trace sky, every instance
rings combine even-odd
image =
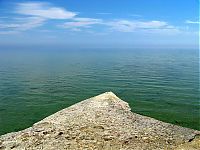
[[[42,44],[47,45],[68,45],[98,47],[147,47],[151,46],[156,47],[185,47],[198,48],[199,38],[199,0],[153,0],[149,1],[145,0],[42,0],[38,1],[26,0],[0,0],[0,45],[38,45]]]

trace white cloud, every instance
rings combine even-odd
[[[200,22],[198,21],[196,21],[186,20],[185,23],[190,24],[200,24]]]
[[[101,25],[105,27],[109,27],[112,31],[125,32],[135,32],[140,31],[138,32],[153,33],[159,33],[172,34],[176,34],[180,32],[180,30],[164,21],[154,21],[156,20],[151,21],[147,21],[129,20],[116,20],[108,21],[100,19],[88,18],[73,18],[72,21],[66,22],[62,25],[59,26],[68,29],[70,29],[74,31],[81,31],[81,28],[88,28],[93,26],[94,25]]]
[[[76,17],[78,18],[73,18],[74,21],[87,22],[91,22],[98,23],[102,21],[101,19],[87,18],[82,18]]]
[[[6,18],[2,18],[1,16],[2,19],[6,19],[6,21],[1,20],[0,23],[0,30],[1,34],[14,33],[21,31],[25,31],[30,29],[42,26],[48,19],[72,19],[75,15],[76,17],[76,13],[69,11],[59,7],[55,7],[49,4],[50,3],[34,2],[26,2],[24,3],[18,3],[16,4],[15,13],[20,14],[20,18],[13,17],[9,18],[9,20]]]
[[[136,14],[130,14],[130,16],[137,17],[142,17],[142,15]]]
[[[102,15],[111,15],[113,13],[105,12],[100,12],[95,14]]]
[[[167,24],[169,23],[162,21],[144,21],[128,20],[114,20],[116,21],[112,21],[105,24],[109,26],[114,30],[116,30],[122,32],[134,32],[140,30],[152,31],[155,30],[165,30],[167,29],[168,30],[176,28],[170,25]]]
[[[45,20],[45,19],[38,17],[28,17],[24,18],[16,18],[14,19],[14,23],[1,22],[0,25],[0,29],[7,30],[6,32],[11,31],[9,32],[18,31],[23,31],[38,27],[43,25]]]
[[[80,31],[80,29],[81,27],[88,28],[92,26],[93,25],[97,24],[101,24],[102,22],[102,20],[101,19],[87,18],[73,18],[73,21],[66,22],[62,25],[61,26],[61,27],[71,29],[75,31]]]
[[[57,26],[75,31],[80,31],[84,28],[88,28],[92,27],[96,25],[100,25],[104,28],[111,29],[112,31],[125,32],[133,32],[140,31],[154,33],[169,32],[173,33],[177,33],[179,32],[178,28],[171,25],[164,21],[154,20],[150,21],[130,20],[126,19],[116,20],[113,19],[107,20],[93,18],[89,18],[77,17],[77,13],[72,12],[67,10],[60,7],[56,7],[49,3],[39,2],[23,2],[25,3],[20,3],[16,4],[15,13],[18,13],[16,14],[22,18],[10,18],[9,17],[9,21],[4,22],[0,21],[0,32],[1,30],[8,32],[16,32],[23,31],[42,26],[42,25],[50,19],[61,19],[63,23],[61,25],[57,25]],[[200,22],[196,22],[188,20],[187,19],[186,23],[198,23]],[[133,14],[131,15],[139,17],[141,15]],[[112,14],[110,13],[96,13],[99,14]]]
[[[179,29],[174,27],[172,28],[156,28],[158,29],[154,28],[156,29],[141,30],[142,32],[154,34],[161,34],[164,35],[162,34],[167,35],[174,35],[179,34],[184,32],[180,30]]]
[[[17,5],[16,12],[20,14],[34,16],[36,16],[48,19],[69,19],[74,17],[75,15],[76,17],[76,13],[69,11],[66,10],[62,8],[58,7],[51,6],[49,3],[35,2],[27,2],[23,3],[18,3]]]

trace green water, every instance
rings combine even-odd
[[[0,49],[0,134],[20,130],[30,126],[34,123],[51,114],[61,109],[85,99],[107,91],[112,91],[118,96],[130,104],[132,111],[159,119],[164,121],[169,122],[183,126],[200,130],[200,117],[199,88],[199,61],[198,50],[181,50],[177,49],[171,50],[154,50],[120,49],[116,50],[112,49],[92,49],[76,50],[64,49],[60,50],[55,48],[50,50],[46,49],[30,49],[10,50]]]

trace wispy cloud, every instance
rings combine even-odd
[[[190,24],[200,24],[200,22],[198,21],[196,21],[186,20],[185,23]]]
[[[155,29],[160,29],[158,30],[167,29],[173,29],[174,27],[167,24],[169,23],[162,21],[145,21],[129,20],[114,20],[116,21],[112,21],[107,23],[105,23],[109,26],[114,30],[116,30],[122,32],[133,32],[139,30],[151,30],[151,31]]]
[[[165,33],[169,34],[173,33],[174,34],[180,32],[180,30],[164,21],[154,21],[156,20],[151,21],[147,21],[129,20],[123,20],[125,19],[117,20],[106,20],[90,18],[73,18],[73,21],[66,22],[62,25],[59,26],[68,29],[70,29],[74,31],[81,31],[83,27],[84,28],[89,28],[95,25],[100,25],[105,27],[110,30],[114,32],[128,32],[126,33],[136,32],[140,31],[148,33]]]
[[[64,9],[65,8],[55,6],[50,3],[42,2],[25,2],[21,3],[17,3],[14,9],[15,14],[12,19],[5,18],[6,21],[0,21],[0,33],[9,33],[24,31],[39,27],[48,22],[48,20],[53,20],[58,19],[62,21],[62,22],[54,26],[61,27],[65,29],[69,29],[75,31],[82,31],[82,29],[90,28],[100,24],[104,28],[110,31],[111,30],[115,32],[134,32],[139,31],[155,33],[162,32],[171,32],[176,33],[180,30],[178,28],[164,21],[156,20],[145,21],[141,21],[137,19],[133,20],[129,19],[103,19],[84,17],[79,17],[80,14]],[[187,19],[186,23],[191,23],[195,24],[200,22],[196,22],[188,20]],[[96,13],[101,15],[112,14],[107,12]],[[132,16],[141,17],[141,15],[136,14],[132,14]],[[19,16],[21,18],[15,18]],[[3,17],[5,16],[0,16]]]
[[[66,10],[60,7],[51,6],[49,3],[37,2],[27,2],[23,3],[19,3],[17,4],[16,13],[25,15],[36,16],[48,19],[65,19],[74,18],[72,17],[76,16],[76,13],[69,11]]]
[[[102,22],[102,20],[101,19],[87,18],[75,18],[71,19],[74,21],[65,22],[62,26],[61,24],[61,27],[74,30],[76,31],[80,31],[81,29],[79,28],[88,28],[92,26],[93,25],[97,24],[101,24]]]
[[[9,34],[27,30],[38,27],[42,26],[47,20],[52,19],[63,19],[61,20],[71,19],[76,16],[76,13],[69,11],[66,10],[60,7],[56,7],[51,5],[50,3],[38,2],[25,2],[23,3],[18,3],[17,2],[14,13],[17,14],[11,18],[5,18],[2,16],[1,18],[7,20],[5,21],[2,20],[0,23],[0,30],[1,34],[5,34],[7,33]],[[15,16],[19,16],[20,14],[20,18]]]
[[[99,12],[95,14],[102,15],[111,15],[113,13],[105,12]]]
[[[102,22],[102,20],[100,19],[90,18],[86,18],[76,17],[78,18],[73,18],[74,21],[87,22]]]
[[[142,15],[136,14],[130,14],[130,16],[135,17],[142,17]]]
[[[45,19],[38,17],[26,17],[24,18],[15,18],[13,22],[15,23],[13,23],[1,22],[0,25],[0,29],[6,31],[5,34],[6,32],[10,33],[14,32],[14,33],[18,31],[23,31],[38,27],[43,25],[45,20]],[[8,32],[9,31],[11,32]]]

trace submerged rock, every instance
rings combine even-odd
[[[21,131],[5,134],[0,137],[0,149],[17,149],[21,150],[24,149],[39,150],[37,149],[54,150],[70,149],[74,150],[79,149],[85,149],[92,150],[96,149],[101,150],[129,150],[133,149],[138,150],[167,149],[181,149],[185,150],[194,149],[200,149],[200,139],[198,135],[200,131],[198,131],[163,122],[149,117],[144,116],[131,112],[128,103],[124,102],[111,92],[106,92],[106,93],[90,98],[60,111],[36,123],[31,127]]]

